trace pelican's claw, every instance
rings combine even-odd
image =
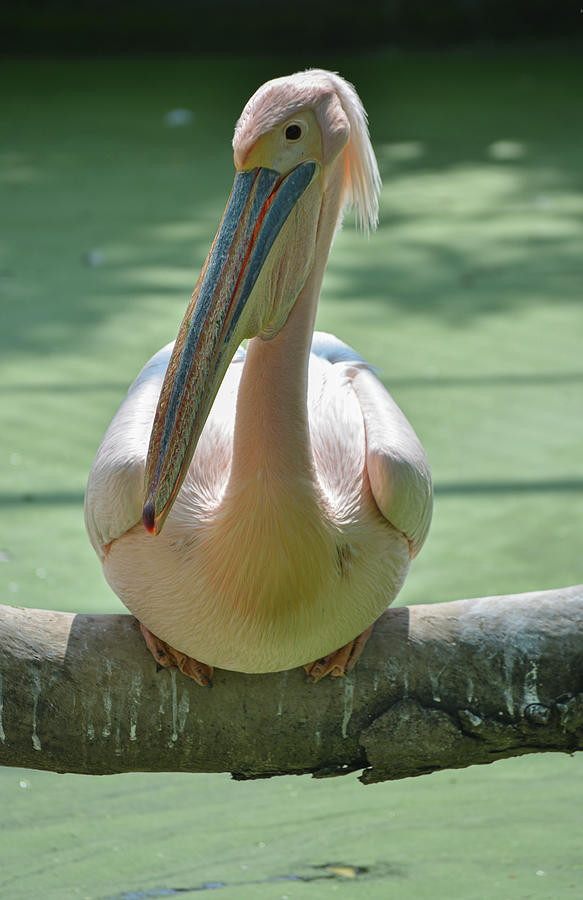
[[[303,666],[309,683],[316,683],[330,673],[332,678],[343,676],[354,667],[366,643],[372,632],[374,626],[371,626],[352,641],[327,656]]]
[[[175,649],[152,633],[144,624],[140,622],[140,628],[145,640],[146,645],[154,657],[158,668],[179,668],[181,672],[194,680],[203,687],[212,687],[213,667],[198,661]]]

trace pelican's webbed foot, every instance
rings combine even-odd
[[[307,664],[303,667],[307,675],[307,680],[313,684],[330,674],[332,678],[342,676],[354,667],[365,645],[375,626],[371,626],[352,641],[330,654],[312,663]]]
[[[198,661],[175,649],[152,633],[144,624],[140,622],[140,628],[144,637],[146,645],[152,654],[158,666],[165,668],[179,668],[184,674],[193,679],[200,685],[204,687],[212,687],[213,667]]]

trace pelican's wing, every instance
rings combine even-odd
[[[395,527],[404,533],[410,542],[412,555],[416,556],[424,542],[431,522],[433,499],[431,472],[426,455],[418,438],[405,416],[375,374],[365,367],[358,367],[351,382],[359,400],[364,420],[366,437],[366,462],[372,493],[381,512]]]
[[[373,368],[354,350],[331,334],[315,333],[311,351],[333,363],[349,364],[351,383],[359,402],[364,422],[366,438],[366,464],[372,493],[379,510],[393,526],[404,533],[410,542],[413,556],[418,553],[426,537],[431,520],[433,499],[431,472],[424,450],[409,422],[376,375]]]
[[[89,476],[85,499],[85,523],[91,541],[99,557],[103,559],[108,545],[141,521],[143,500],[143,481],[147,451],[156,407],[174,344],[172,341],[150,359],[132,384],[107,430],[98,450]],[[240,347],[236,352],[213,407],[212,416],[216,424],[228,426],[232,416],[233,401],[228,397],[234,394],[246,352]]]
[[[85,499],[85,522],[90,539],[99,557],[103,559],[106,545],[118,538],[140,521],[142,512],[144,467],[155,410],[173,346],[171,342],[153,356],[135,379],[113,419],[99,447],[89,476]]]

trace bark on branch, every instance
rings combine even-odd
[[[345,678],[307,684],[301,669],[256,677],[217,670],[213,689],[203,689],[176,671],[158,671],[145,647],[135,619],[128,615],[80,615],[0,606],[0,764],[90,774],[142,771],[232,772],[237,779],[306,772],[322,777],[364,768],[361,780],[367,783],[483,763],[526,753],[583,749],[583,585],[559,590],[391,609],[381,618],[355,670]]]

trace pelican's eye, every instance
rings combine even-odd
[[[293,142],[297,142],[303,135],[303,130],[300,124],[296,123],[291,123],[286,126],[284,134],[287,141]]]

